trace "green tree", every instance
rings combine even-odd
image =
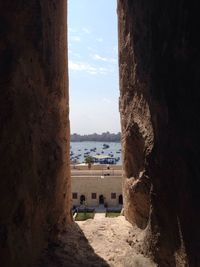
[[[88,165],[88,169],[91,169],[91,167],[94,161],[93,160],[92,156],[87,156],[85,159],[85,163],[89,164]]]

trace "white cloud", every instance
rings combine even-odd
[[[92,56],[93,58],[93,59],[102,61],[107,62],[107,59],[104,57],[102,57],[97,54],[96,54]]]
[[[78,31],[74,28],[70,27],[68,28],[69,32],[70,33],[76,33]]]
[[[97,54],[93,55],[92,54],[92,58],[95,60],[106,62],[112,63],[116,63],[117,61],[117,60],[113,58],[109,58],[103,57]]]
[[[71,36],[69,39],[69,41],[78,42],[82,41],[80,40],[82,39],[78,36]]]
[[[69,50],[69,54],[72,56],[70,57],[81,58],[81,55],[79,53],[75,53],[71,51],[73,50]]]
[[[87,49],[92,52],[95,52],[95,49],[89,46],[88,45]]]
[[[111,102],[111,100],[107,98],[103,98],[102,101],[107,104],[110,104]]]
[[[91,32],[88,28],[84,27],[83,26],[82,30],[84,33],[88,34],[92,33]]]
[[[91,66],[90,64],[82,62],[77,62],[69,61],[69,69],[75,71],[80,71],[95,72],[96,70],[96,68]]]
[[[84,62],[77,62],[69,60],[69,70],[74,71],[80,71],[88,73],[92,75],[98,75],[96,74],[105,75],[109,73],[112,73],[113,71],[112,69],[108,68],[99,67],[93,66],[91,64]]]
[[[95,40],[98,42],[103,42],[103,38],[100,37]]]
[[[107,73],[112,72],[110,69],[101,67],[99,69],[99,73],[102,74],[106,75]]]

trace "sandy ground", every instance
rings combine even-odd
[[[92,267],[102,267],[106,266],[117,267],[152,267],[156,265],[151,262],[150,259],[146,258],[141,254],[137,253],[134,248],[134,243],[139,241],[141,233],[134,229],[132,225],[125,220],[124,216],[120,216],[115,218],[104,218],[96,220],[89,219],[89,220],[72,225],[67,231],[60,236],[60,242],[55,244],[51,244],[47,251],[45,251],[44,256],[40,263],[39,267],[73,267],[77,266]]]

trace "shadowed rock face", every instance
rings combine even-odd
[[[191,266],[200,266],[200,204],[200,196],[199,192],[200,182],[200,159],[199,155],[200,149],[199,135],[200,127],[199,107],[200,99],[200,71],[199,64],[200,54],[199,50],[200,44],[198,36],[199,28],[197,1],[190,2],[177,0],[172,2],[168,1],[158,1],[118,0],[119,34],[120,96],[120,108],[122,128],[122,139],[124,170],[124,184],[125,214],[128,220],[145,230],[143,249],[145,253],[152,253],[159,266],[183,266],[187,264]]]
[[[200,123],[199,111],[200,95],[199,85],[200,73],[199,63],[200,59],[199,22],[197,1],[184,1],[178,0],[170,1],[118,0],[119,33],[120,85],[120,107],[122,127],[122,144],[123,148],[125,215],[128,220],[143,230],[144,242],[140,248],[144,254],[151,254],[160,266],[200,266],[200,210],[199,206],[200,170],[200,145],[199,141]],[[0,156],[0,266],[28,267],[33,265],[48,241],[53,242],[58,233],[71,221],[70,213],[69,158],[69,135],[67,79],[66,22],[66,1],[60,0],[12,1],[8,0],[0,2],[0,88],[1,92],[0,103]]]
[[[0,140],[0,266],[30,266],[38,256],[46,241],[54,238],[57,232],[71,221],[69,210],[69,182],[69,131],[68,110],[66,40],[66,1],[62,0],[52,1],[45,0],[29,1],[13,1],[9,0],[0,2],[0,75],[1,79],[0,86],[1,93],[0,102],[0,123],[1,127]]]

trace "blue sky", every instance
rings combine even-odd
[[[119,97],[118,59],[117,15],[116,11],[117,5],[116,0],[68,0],[68,47],[70,92],[70,111],[71,133],[87,134],[96,132],[101,133],[106,131],[115,132],[120,132],[120,123],[118,107]]]

